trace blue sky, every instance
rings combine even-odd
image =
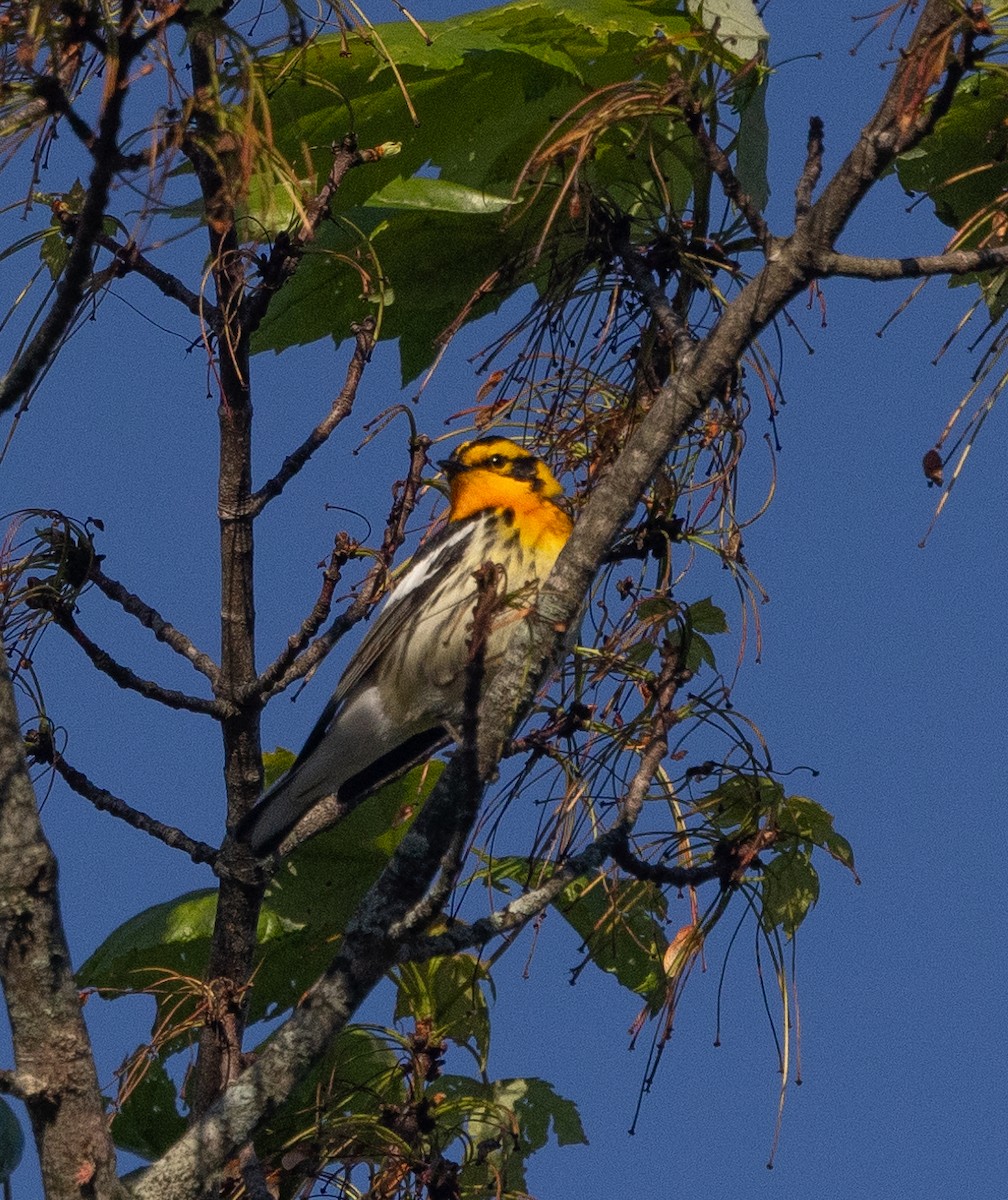
[[[545,1152],[532,1168],[531,1189],[542,1198],[629,1192],[648,1200],[700,1189],[708,1196],[849,1198],[953,1193],[983,1200],[1004,1196],[1006,1145],[1003,912],[1006,827],[1001,693],[1006,633],[1003,414],[995,408],[927,548],[918,549],[939,494],[925,486],[920,464],[977,365],[961,341],[934,367],[929,364],[960,312],[964,294],[935,281],[881,339],[875,334],[909,289],[843,282],[826,285],[827,327],[798,301],[790,310],[815,352],[784,330],[778,492],[769,513],[746,534],[745,554],[767,590],[762,663],[746,662],[733,701],[760,725],[779,768],[814,767],[794,785],[826,806],[856,848],[860,887],[839,867],[822,862],[823,897],[798,937],[803,1085],[789,1089],[775,1170],[766,1172],[779,1088],[773,1039],[761,1003],[750,941],[732,954],[718,1048],[713,1047],[719,956],[691,979],[658,1080],[645,1101],[634,1138],[627,1136],[643,1074],[646,1040],[631,1054],[626,1031],[638,1005],[609,979],[587,971],[569,987],[577,942],[554,916],[547,919],[526,981],[522,945],[498,967],[492,1069],[497,1076],[541,1074],[579,1103],[591,1145]],[[212,652],[217,635],[215,486],[216,418],[201,352],[143,322],[118,296],[139,296],[120,288],[71,342],[37,396],[0,471],[0,510],[43,505],[104,519],[106,567]],[[209,723],[140,706],[90,671],[77,650],[50,631],[40,659],[48,709],[72,729],[66,756],[111,790],[201,838],[216,839],[221,818],[220,754]],[[778,71],[770,87],[772,227],[787,232],[810,113],[826,121],[826,171],[834,170],[882,93],[887,46],[876,36],[853,58],[856,5],[772,0],[765,14]],[[318,562],[345,516],[324,510],[353,489],[381,511],[400,466],[381,445],[347,459],[362,434],[348,427],[270,513],[258,538],[259,634],[264,662],[315,597]],[[64,912],[76,962],[133,910],[209,882],[209,874],[96,813],[58,784],[45,804],[45,824],[61,861]],[[326,406],[346,357],[325,345],[256,360],[257,466],[262,478]],[[840,246],[856,252],[936,252],[948,236],[923,203],[912,213],[891,179],[864,206]],[[91,596],[81,605],[85,625],[142,672],[185,687],[191,673]],[[465,356],[492,336],[490,324],[462,337],[423,400],[432,432],[478,388]],[[147,1031],[148,1010],[88,1002],[103,1080]],[[267,714],[265,744],[298,745],[335,682],[340,662],[329,662],[295,706],[280,698]],[[385,408],[399,392],[395,351],[385,346],[366,375],[359,406],[361,421]],[[768,477],[759,410],[753,412],[743,484],[758,496]],[[38,1185],[28,1164],[15,1177],[15,1195],[28,1197]],[[737,600],[726,576],[718,599],[737,628]]]

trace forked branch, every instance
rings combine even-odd
[[[189,695],[140,676],[116,660],[86,634],[66,608],[60,608],[53,612],[53,622],[67,633],[81,648],[95,667],[110,678],[121,688],[134,691],[169,708],[220,718],[226,716],[230,709],[224,701],[217,699],[207,699]]]
[[[216,687],[219,679],[219,668],[210,656],[198,649],[187,636],[168,622],[153,608],[117,581],[106,575],[96,561],[91,567],[88,577],[106,597],[118,604],[129,614],[134,617],[160,641],[186,659]]]

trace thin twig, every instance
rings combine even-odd
[[[277,473],[249,498],[250,511],[253,516],[258,515],[269,501],[280,495],[287,483],[297,475],[317,449],[322,446],[336,428],[351,412],[362,375],[373,349],[376,320],[370,316],[351,327],[357,344],[348,366],[343,387],[332,403],[329,413],[312,431],[300,446],[286,458]]]
[[[674,369],[681,369],[694,349],[694,342],[687,324],[676,312],[664,291],[660,288],[640,255],[625,239],[617,248],[620,262],[634,289],[645,303],[664,335],[672,355]]]
[[[662,668],[654,685],[651,729],[640,756],[638,765],[625,796],[619,803],[618,809],[622,826],[628,835],[636,824],[655,775],[668,750],[668,732],[675,720],[673,713],[673,703],[679,683],[690,676],[684,671],[682,655],[678,647],[666,647],[663,651]]]
[[[814,190],[821,176],[824,148],[824,127],[822,119],[817,116],[811,116],[808,131],[806,161],[796,189],[796,223],[806,215],[811,207]]]
[[[627,841],[615,844],[611,851],[612,860],[634,878],[659,885],[682,889],[694,887],[713,880],[719,880],[723,888],[731,888],[739,885],[748,869],[761,851],[774,845],[780,837],[780,832],[770,826],[762,826],[753,834],[734,839],[726,839],[716,845],[710,861],[698,866],[674,866],[644,861],[632,853]]]
[[[68,633],[81,648],[96,668],[110,678],[122,689],[134,691],[169,708],[220,718],[226,717],[231,711],[231,706],[218,699],[206,699],[189,695],[174,689],[170,689],[140,676],[114,659],[110,654],[95,643],[80,627],[67,608],[59,608],[52,613],[54,623]]]
[[[311,674],[345,635],[367,614],[384,592],[389,569],[383,560],[378,560],[367,573],[354,599],[345,611],[336,618],[326,631],[312,642],[310,646],[291,661],[281,673],[277,674],[272,663],[249,691],[249,696],[261,693],[263,702],[283,691],[293,683]]]
[[[57,75],[41,74],[32,81],[31,90],[40,103],[41,110],[53,116],[65,119],[71,130],[81,143],[89,150],[93,150],[96,139],[95,133],[85,119],[77,113]]]
[[[212,302],[187,288],[177,277],[156,266],[143,256],[136,245],[131,242],[124,244],[117,242],[115,238],[102,233],[96,240],[98,244],[114,255],[117,267],[123,274],[133,272],[147,279],[166,297],[182,304],[190,313],[214,327],[220,317],[217,308]]]
[[[91,568],[88,577],[106,597],[116,603],[153,633],[155,638],[189,661],[195,669],[206,677],[215,689],[220,679],[220,669],[211,657],[197,648],[188,637],[168,622],[154,609],[130,591],[122,584],[105,574],[96,561]]]
[[[74,791],[92,804],[97,809],[115,816],[134,828],[155,838],[171,848],[181,850],[196,863],[216,864],[219,852],[216,848],[190,837],[177,828],[168,825],[132,807],[125,801],[95,784],[82,773],[73,768],[58,752],[52,756],[52,764],[55,770]]]
[[[330,613],[335,587],[341,576],[342,568],[357,549],[357,544],[344,533],[339,533],[323,574],[323,584],[314,606],[295,634],[290,636],[284,649],[277,657],[257,678],[255,688],[257,693],[265,696],[283,675],[298,655],[316,634]]]
[[[305,218],[297,232],[292,235],[282,230],[276,237],[269,255],[261,265],[261,281],[258,289],[244,300],[242,317],[245,330],[250,335],[259,327],[275,294],[285,285],[295,272],[306,247],[314,240],[323,221],[329,214],[333,197],[350,169],[365,163],[378,161],[386,151],[380,147],[359,151],[355,134],[351,133],[332,145],[333,164],[325,184],[319,193],[306,208]]]
[[[762,214],[742,187],[726,154],[704,127],[702,106],[693,95],[686,81],[674,72],[669,79],[668,90],[670,99],[682,112],[684,120],[712,172],[718,179],[727,198],[740,212],[762,248],[768,250],[773,240],[772,234]]]
[[[345,612],[335,619],[332,625],[267,686],[265,678],[274,674],[272,666],[256,680],[253,687],[238,698],[243,704],[256,695],[263,701],[284,690],[292,683],[310,674],[324,659],[341,638],[366,615],[385,590],[389,569],[405,537],[406,524],[415,507],[430,441],[425,435],[414,435],[410,444],[410,466],[406,479],[397,488],[376,563],[368,572],[356,596]]]

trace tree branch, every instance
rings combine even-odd
[[[88,577],[106,597],[118,604],[154,634],[155,638],[189,661],[195,669],[206,677],[214,688],[218,686],[220,670],[218,666],[209,655],[199,650],[188,637],[168,622],[154,609],[120,583],[103,572],[96,560],[91,566]]]
[[[624,237],[617,248],[620,263],[628,276],[634,289],[645,303],[666,339],[672,356],[672,371],[678,370],[692,353],[694,342],[686,322],[676,312],[664,291],[660,288],[639,253]]]
[[[671,101],[682,111],[684,120],[712,172],[716,175],[727,198],[739,210],[761,247],[766,251],[771,247],[773,236],[761,212],[741,186],[728,157],[707,131],[703,122],[703,108],[693,95],[686,80],[674,72],[670,77],[668,88]]]
[[[693,867],[681,867],[649,864],[639,859],[629,851],[626,826],[622,820],[580,853],[557,865],[550,877],[541,885],[524,893],[499,910],[470,924],[458,923],[439,934],[416,937],[404,943],[399,952],[399,961],[422,961],[485,945],[496,937],[517,932],[559,899],[564,890],[579,879],[593,876],[610,859],[636,877],[664,886],[686,889],[719,879],[725,886],[740,857],[751,863],[753,855],[748,853],[749,841],[756,841],[761,849],[770,844],[761,834],[755,839],[747,839],[744,851],[729,843],[712,861]]]
[[[615,825],[580,853],[558,864],[545,882],[521,895],[499,910],[470,924],[458,922],[439,934],[415,937],[403,943],[398,952],[398,962],[423,961],[434,957],[449,956],[476,947],[484,946],[496,937],[517,932],[557,901],[564,890],[579,879],[590,878],[610,859],[633,877],[662,886],[685,889],[718,880],[723,888],[737,886],[759,852],[773,845],[780,836],[778,831],[765,827],[743,838],[727,840],[717,845],[710,861],[691,867],[647,863],[630,851],[626,818],[620,818]]]
[[[93,151],[96,139],[95,134],[90,125],[75,111],[65,90],[57,74],[47,75],[35,75],[31,85],[32,92],[41,103],[42,110],[52,116],[64,118],[72,131],[86,149]]]
[[[189,55],[194,95],[193,135],[182,143],[198,179],[207,226],[210,268],[218,312],[216,377],[219,385],[218,428],[219,457],[217,511],[219,528],[221,673],[216,695],[231,708],[221,725],[228,831],[251,809],[262,787],[261,706],[238,704],[235,698],[255,682],[254,522],[249,510],[252,474],[252,402],[250,378],[250,326],[247,316],[248,262],[237,231],[236,200],[244,186],[239,148],[223,114],[221,95],[226,86],[220,56],[224,51],[217,27],[204,21],[190,27]],[[186,1093],[192,1114],[201,1115],[240,1072],[246,990],[256,950],[256,930],[265,882],[253,869],[251,851],[228,834],[221,848],[217,905],[205,980],[220,998],[215,1020],[200,1028],[197,1055]]]
[[[312,431],[302,444],[285,459],[279,471],[250,497],[249,503],[252,516],[258,515],[269,501],[280,495],[287,483],[297,475],[317,449],[322,446],[336,428],[351,413],[360,379],[373,350],[376,325],[374,317],[369,317],[351,327],[356,339],[356,347],[349,363],[343,388],[334,400],[328,414]]]
[[[67,607],[59,607],[52,611],[53,622],[70,635],[81,648],[95,667],[110,678],[122,689],[134,691],[169,708],[221,718],[227,715],[230,710],[230,706],[220,699],[206,699],[189,695],[174,689],[167,688],[153,681],[145,679],[120,663],[92,640],[80,627]]]
[[[824,127],[821,118],[814,116],[810,118],[805,164],[795,192],[796,202],[795,219],[797,224],[807,213],[811,206],[813,193],[821,175],[824,149]]]
[[[691,673],[685,671],[680,647],[671,648],[667,646],[662,649],[662,668],[653,686],[651,728],[640,752],[638,765],[625,796],[618,807],[625,834],[629,834],[636,824],[655,775],[668,750],[668,733],[673,723],[673,702],[680,683],[689,678]]]
[[[256,680],[255,692],[264,698],[285,674],[298,655],[315,635],[330,613],[335,587],[341,577],[342,568],[358,548],[346,533],[339,533],[323,574],[323,583],[314,606],[295,634],[290,636],[284,649]]]
[[[819,256],[820,273],[821,277],[836,276],[866,279],[877,282],[945,275],[956,276],[1008,268],[1008,245],[970,250],[948,251],[937,255],[911,256],[900,258],[862,257],[830,251]]]
[[[406,524],[415,507],[430,442],[425,436],[414,434],[410,442],[410,464],[406,479],[397,488],[376,562],[366,575],[354,599],[344,613],[298,657],[292,659],[286,649],[255,682],[250,690],[241,694],[239,698],[244,704],[256,694],[263,701],[284,690],[293,682],[306,676],[319,665],[342,637],[367,614],[383,592],[394,557],[404,540]]]
[[[0,1070],[0,1092],[6,1095],[10,1095],[26,1103],[43,1102],[52,1105],[58,1103],[59,1098],[57,1093],[47,1086],[39,1079],[19,1071]]]
[[[215,328],[219,319],[218,308],[203,296],[192,291],[184,285],[180,279],[156,266],[146,258],[133,241],[123,244],[107,234],[101,234],[96,239],[97,243],[113,255],[122,274],[135,273],[148,280],[167,298],[177,301],[196,317]]]
[[[51,761],[55,770],[72,789],[100,811],[109,813],[138,830],[155,838],[171,848],[181,850],[196,863],[204,863],[215,866],[218,858],[218,851],[213,847],[190,837],[180,830],[163,823],[133,807],[123,800],[95,784],[82,773],[73,768],[60,754],[54,753]]]
[[[901,57],[878,110],[862,132],[856,144],[807,215],[811,230],[802,229],[804,249],[829,252],[865,194],[897,156],[910,150],[926,136],[949,107],[957,85],[973,55],[974,24],[968,13],[948,0],[927,0],[907,47]],[[958,28],[962,34],[958,49],[953,48],[952,38]]]
[[[92,151],[94,159],[85,200],[76,222],[73,243],[53,303],[29,344],[13,363],[0,383],[0,412],[4,412],[18,404],[34,385],[72,324],[84,296],[87,282],[90,277],[92,253],[102,225],[118,158],[118,140],[124,104],[129,91],[127,83],[131,66],[139,45],[128,31],[136,9],[131,9],[121,22],[117,57],[106,57],[105,101]]]

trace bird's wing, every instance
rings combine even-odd
[[[472,519],[445,526],[421,548],[395,586],[379,615],[350,661],[333,694],[310,733],[291,769],[303,763],[321,743],[348,697],[363,683],[376,665],[407,628],[418,612],[422,612],[447,577],[465,556],[467,540],[471,534]]]

